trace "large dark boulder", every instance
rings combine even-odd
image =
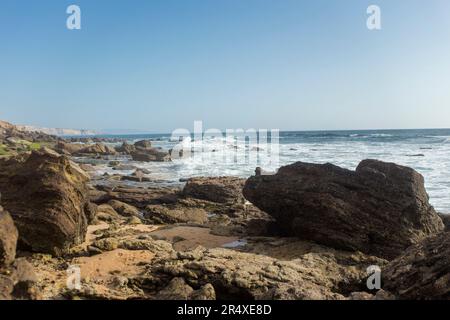
[[[11,214],[19,233],[19,244],[34,251],[50,253],[58,255],[66,252],[71,246],[84,242],[88,222],[92,217],[88,203],[88,191],[86,183],[89,179],[86,173],[66,157],[62,156],[51,150],[43,148],[26,157],[0,162],[0,190],[2,194],[2,204]]]
[[[383,288],[394,294],[397,298],[410,300],[427,299],[450,299],[450,232],[444,232],[436,236],[427,238],[424,241],[409,248],[400,256],[389,264],[386,268],[382,270]]]
[[[140,149],[149,149],[153,146],[152,145],[150,140],[141,140],[134,143],[134,147]]]
[[[285,233],[340,249],[357,250],[390,259],[399,255],[404,249],[426,237],[442,231],[444,227],[442,221],[428,201],[428,196],[425,190],[423,177],[411,168],[373,160],[363,160],[354,172],[329,164],[320,165],[300,162],[280,168],[277,174],[255,176],[248,179],[243,192],[245,197],[255,205],[275,218],[280,227]]]

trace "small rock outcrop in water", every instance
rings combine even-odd
[[[136,142],[133,146],[128,148],[129,153],[134,161],[149,162],[166,162],[171,160],[170,154],[167,152],[157,148],[153,148],[149,140],[143,140]]]
[[[186,196],[218,203],[228,203],[243,202],[244,200],[242,193],[242,189],[245,183],[245,179],[230,177],[198,177],[196,178],[192,178],[188,180],[183,190],[183,195]]]
[[[428,238],[422,242],[409,248],[400,256],[389,264],[382,272],[383,284],[383,288],[393,293],[400,299],[416,300],[423,299],[450,299],[450,232],[443,232],[437,236]]]
[[[64,156],[61,156],[55,152],[44,148],[23,158],[12,159],[0,163],[0,190],[2,194],[2,204],[10,212],[19,231],[19,242],[34,251],[58,254],[64,253],[73,245],[84,241],[88,222],[91,217],[86,184],[89,178],[77,165]]]
[[[391,259],[399,255],[408,247],[426,237],[442,231],[444,227],[442,221],[428,201],[428,196],[425,190],[423,177],[412,169],[394,164],[371,160],[363,160],[354,172],[330,164],[320,165],[300,162],[280,168],[277,174],[270,176],[255,176],[248,179],[244,189],[244,196],[255,205],[275,218],[282,229],[289,234],[337,248],[360,251]]]

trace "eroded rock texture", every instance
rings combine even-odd
[[[73,245],[84,241],[88,222],[92,217],[91,208],[88,201],[88,194],[86,184],[89,178],[84,171],[66,157],[47,149],[42,149],[24,157],[11,159],[0,163],[0,191],[2,195],[2,204],[11,214],[19,233],[19,242],[24,248],[39,252],[44,252],[58,255],[64,253]]]
[[[383,288],[391,292],[401,299],[415,300],[422,299],[450,299],[450,233],[444,232],[437,236],[428,238],[422,242],[407,249],[406,252],[393,261],[384,269],[382,274],[384,283]]]

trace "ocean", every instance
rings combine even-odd
[[[193,156],[164,163],[153,162],[149,163],[133,162],[135,166],[149,170],[154,184],[180,184],[185,179],[195,176],[232,176],[247,177],[253,174],[256,166],[270,172],[275,172],[278,167],[299,161],[315,163],[331,163],[345,168],[354,170],[362,159],[376,159],[412,167],[424,176],[426,188],[432,205],[441,212],[450,214],[450,129],[422,129],[420,130],[368,130],[346,131],[316,131],[280,132],[277,152],[267,154],[266,150],[272,149],[272,145],[259,145],[249,140],[241,145],[228,139],[206,138],[202,141],[202,148],[198,148],[199,141],[194,142],[197,148]],[[126,139],[132,142],[142,139],[151,139],[155,147],[170,149],[180,142],[172,138],[170,134],[101,136]],[[116,172],[106,165],[98,166],[100,175],[105,172],[112,173],[128,174],[133,171]]]

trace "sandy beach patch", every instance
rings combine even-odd
[[[168,228],[160,229],[151,233],[152,235],[156,235],[161,237],[165,237],[168,241],[175,242],[173,246],[175,250],[182,251],[192,249],[198,246],[202,246],[206,248],[214,248],[223,246],[225,244],[233,242],[238,240],[238,237],[230,236],[219,236],[211,234],[209,228],[196,227],[186,226],[176,226],[172,228]],[[178,239],[178,241],[174,241]]]

